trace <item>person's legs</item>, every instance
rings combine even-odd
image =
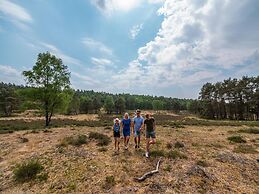
[[[119,148],[120,141],[120,137],[117,137],[117,148],[119,152],[120,146]]]
[[[129,143],[130,136],[126,136],[126,147],[128,147],[128,143]]]
[[[114,143],[115,147],[115,151],[117,147],[117,138],[115,136],[114,139],[115,145]]]
[[[140,145],[140,133],[138,136],[138,149]]]

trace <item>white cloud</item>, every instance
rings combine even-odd
[[[10,83],[8,82],[12,83],[19,84],[25,83],[24,82],[22,78],[21,72],[20,71],[16,69],[11,66],[7,65],[0,65],[0,80],[5,82],[6,83]]]
[[[142,29],[143,28],[143,24],[137,24],[139,25],[134,25],[131,29],[130,31],[131,39],[135,39],[136,37]]]
[[[64,51],[62,51],[55,46],[54,45],[42,42],[40,44],[46,49],[48,49],[50,53],[51,53],[62,59],[63,62],[68,65],[72,64],[76,65],[81,66],[81,61],[77,59],[67,55],[62,52]],[[35,48],[35,45],[33,44],[28,44],[33,47],[34,46]]]
[[[97,65],[102,65],[106,66],[107,65],[112,65],[113,63],[111,60],[103,58],[99,58],[91,57],[91,63]]]
[[[99,41],[97,41],[91,38],[87,37],[82,39],[82,43],[89,49],[94,50],[96,50],[104,54],[111,55],[113,54],[112,49],[106,46],[106,45]]]
[[[213,80],[217,77],[224,77],[224,71],[229,69],[233,71],[241,65],[245,66],[244,60],[258,49],[259,41],[259,13],[256,8],[259,6],[259,1],[248,0],[239,2],[226,0],[180,0],[167,0],[157,13],[164,15],[164,19],[158,32],[155,38],[139,49],[137,59],[132,63],[140,64],[135,73],[139,75],[142,79],[141,83],[144,85],[151,82],[160,87],[172,87],[177,84],[185,84],[189,85],[196,84],[201,84],[206,80]],[[139,87],[140,83],[136,84],[132,83],[131,88]]]
[[[28,28],[26,24],[27,23],[31,23],[33,20],[31,16],[26,9],[19,5],[12,2],[8,0],[1,0],[0,3],[0,12],[5,16],[4,18],[11,22],[15,25],[19,27],[19,28],[26,29]]]

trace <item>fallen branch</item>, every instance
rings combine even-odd
[[[157,163],[156,168],[156,169],[146,173],[141,177],[139,178],[135,178],[135,180],[139,182],[143,181],[147,178],[153,175],[154,174],[159,172],[159,167],[161,159],[162,158],[160,158]]]

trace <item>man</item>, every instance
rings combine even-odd
[[[144,125],[146,129],[146,155],[147,159],[149,156],[150,146],[151,144],[155,144],[156,140],[154,139],[156,138],[155,133],[155,127],[156,127],[155,123],[155,119],[153,117],[152,118],[150,113],[147,113],[146,116],[146,118],[144,122]]]
[[[133,120],[133,130],[134,134],[135,148],[139,148],[140,142],[140,135],[142,128],[143,130],[144,124],[144,119],[141,115],[141,112],[138,108],[136,111],[136,115]]]

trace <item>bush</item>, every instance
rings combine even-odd
[[[116,183],[115,184],[115,180],[114,176],[106,176],[105,180],[105,184],[104,184],[103,188],[108,189],[109,189],[115,185]]]
[[[239,145],[238,147],[234,148],[234,152],[239,153],[250,154],[254,154],[258,152],[256,150],[253,146],[249,145]]]
[[[239,143],[246,143],[246,140],[242,138],[244,137],[239,136],[231,136],[227,138],[230,142]]]
[[[94,132],[90,132],[89,134],[89,138],[92,139],[98,140],[97,141],[97,145],[100,146],[105,146],[109,145],[110,141],[111,143],[111,138],[106,135],[100,133]]]
[[[106,152],[108,149],[106,147],[102,147],[97,150],[100,152]]]
[[[20,143],[25,143],[29,141],[28,139],[24,137],[20,137],[19,139]]]
[[[259,129],[257,128],[248,128],[244,129],[241,129],[237,132],[246,133],[255,134],[259,134]]]
[[[167,149],[171,149],[173,146],[171,142],[168,142],[166,145]]]
[[[30,160],[30,161],[22,163],[23,164],[18,164],[13,171],[15,180],[19,182],[26,182],[32,180],[36,178],[37,174],[38,174],[45,168],[36,160]]]
[[[65,137],[62,141],[60,145],[61,146],[73,145],[74,146],[79,146],[87,143],[87,137],[86,135],[82,135],[80,134],[74,137],[74,136]]]
[[[187,159],[187,156],[184,154],[176,150],[172,151],[170,151],[167,153],[167,157],[173,159],[178,159],[176,158],[183,159]]]
[[[155,157],[159,157],[164,156],[166,155],[165,151],[161,150],[152,150],[151,152],[150,150],[150,155]]]
[[[204,167],[208,167],[208,163],[207,162],[202,160],[199,160],[195,163],[198,165]]]
[[[183,148],[184,146],[185,145],[181,142],[177,141],[174,146],[176,148]]]

